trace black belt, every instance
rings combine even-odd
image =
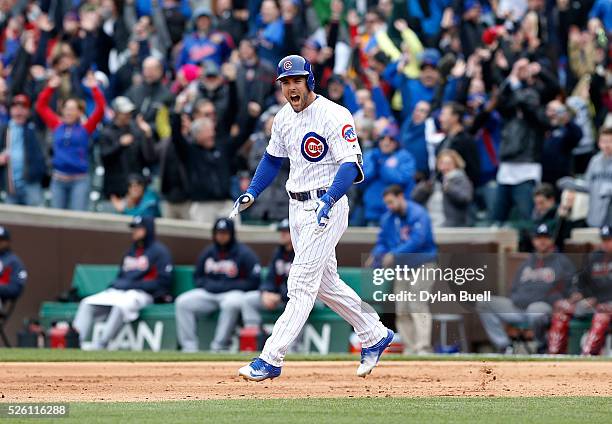
[[[305,201],[310,200],[313,198],[311,194],[311,191],[294,193],[295,192],[288,192],[289,197],[295,200],[300,201]],[[317,190],[316,191],[316,198],[320,198],[321,197],[326,193],[326,189],[319,189]]]

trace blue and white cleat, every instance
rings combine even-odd
[[[394,337],[394,332],[388,328],[387,332],[387,336],[371,347],[361,349],[361,362],[356,375],[364,378],[371,373],[378,363],[381,356],[384,351],[391,343]]]
[[[242,376],[244,379],[254,381],[261,381],[267,379],[273,379],[281,375],[281,367],[274,366],[259,358],[255,358],[250,364],[244,366],[239,369],[239,376]]]

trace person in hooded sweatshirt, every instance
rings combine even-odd
[[[236,240],[233,220],[221,218],[215,222],[213,229],[213,244],[204,249],[198,258],[194,273],[194,282],[195,288],[178,296],[175,303],[177,332],[179,343],[183,352],[195,352],[199,350],[196,320],[198,315],[212,313],[219,310],[220,312],[213,340],[210,347],[212,351],[222,351],[228,349],[246,293],[257,289],[260,284],[260,266],[258,258],[250,248]]]
[[[546,352],[546,332],[553,310],[553,306],[557,301],[567,298],[572,288],[572,280],[576,270],[573,264],[567,256],[556,252],[554,236],[550,227],[545,223],[540,223],[535,229],[532,237],[532,241],[535,251],[521,264],[513,280],[510,297],[492,296],[491,301],[481,301],[476,304],[476,309],[479,314],[483,326],[490,340],[501,353],[512,353],[511,341],[504,328],[506,323],[515,324],[526,322],[533,329],[535,338],[538,345],[538,353]]]
[[[106,318],[101,335],[92,334],[91,350],[105,349],[118,332],[124,323],[131,322],[138,318],[140,310],[158,300],[166,300],[170,293],[173,264],[170,252],[165,245],[156,240],[154,218],[150,217],[135,216],[130,224],[132,231],[132,245],[122,260],[119,273],[108,289],[82,299],[80,303],[72,326],[78,331],[81,344],[86,340],[95,320],[106,315]]]
[[[19,257],[11,251],[10,235],[9,230],[0,225],[0,309],[3,302],[10,299],[17,299],[21,294],[27,279],[27,273]]]

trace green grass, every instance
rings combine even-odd
[[[595,397],[487,398],[458,398],[432,397],[434,398],[331,399],[223,400],[164,402],[115,403],[71,403],[69,416],[55,421],[61,423],[101,423],[112,422],[163,423],[222,423],[308,424],[331,423],[335,424],[380,423],[470,423],[536,423],[540,424],[581,423],[609,423],[612,415],[612,402],[609,398]],[[10,419],[11,423],[32,422],[31,419]],[[37,419],[36,422],[46,422],[51,420]]]
[[[221,361],[246,361],[257,355],[256,353],[224,354],[203,352],[187,354],[176,351],[164,351],[158,352],[144,351],[140,352],[128,351],[84,351],[73,349],[31,349],[14,348],[10,349],[0,349],[0,362],[29,362],[108,361],[160,362]],[[387,354],[383,360],[396,361],[421,361],[425,360],[442,361],[479,361],[483,360],[492,361],[611,361],[612,357],[548,356],[520,355],[482,355],[476,354],[411,356]],[[358,355],[346,354],[331,354],[327,355],[311,354],[289,354],[286,359],[290,361],[354,361],[358,359]]]

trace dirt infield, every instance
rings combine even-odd
[[[47,401],[126,401],[249,398],[391,397],[440,396],[612,396],[612,362],[488,362],[484,361],[464,362],[384,362],[365,380],[355,376],[357,362],[287,362],[279,379],[262,383],[247,382],[235,376],[240,362],[131,363],[119,362],[25,363],[5,363],[0,365],[0,402]]]

